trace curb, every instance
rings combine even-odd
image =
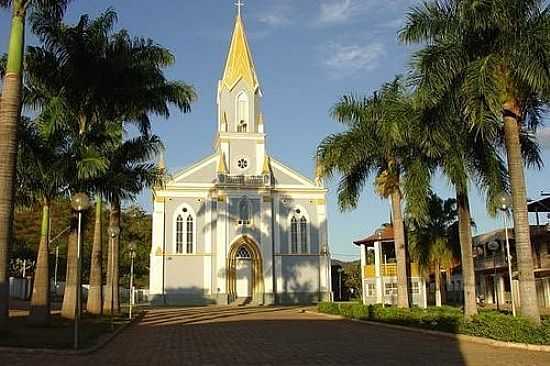
[[[546,345],[538,345],[501,341],[480,337],[461,334],[456,334],[419,328],[409,327],[401,325],[390,324],[379,322],[356,319],[352,319],[339,315],[328,314],[315,311],[306,311],[306,313],[311,313],[320,315],[334,319],[344,320],[392,329],[405,331],[440,337],[444,337],[456,340],[468,341],[468,342],[503,348],[509,348],[531,351],[542,352],[546,352],[550,353],[550,346]]]
[[[141,320],[144,316],[146,311],[143,311],[129,322],[121,326],[112,333],[103,336],[99,338],[96,344],[84,349],[76,350],[51,349],[45,348],[35,348],[13,347],[0,347],[0,352],[4,352],[24,354],[36,354],[65,355],[76,355],[74,356],[87,355],[96,352],[108,344],[119,334],[134,324]]]

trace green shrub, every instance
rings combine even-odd
[[[513,342],[550,345],[550,319],[543,319],[542,326],[535,326],[527,320],[520,317],[515,317],[494,311],[487,311],[483,310],[471,321],[465,321],[460,309],[446,306],[440,307],[432,307],[425,309],[415,307],[408,309],[393,307],[383,307],[379,305],[365,305],[358,303],[319,303],[319,312],[341,315],[349,318],[374,321],[453,333],[458,333],[489,338],[497,340]]]

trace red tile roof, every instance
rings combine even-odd
[[[393,230],[393,226],[391,225],[385,225],[384,229],[380,238],[374,233],[366,238],[361,240],[354,241],[354,244],[357,245],[370,244],[380,240],[383,241],[393,241],[394,239]]]

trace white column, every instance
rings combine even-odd
[[[499,304],[505,304],[505,291],[504,275],[500,274],[497,275],[498,280],[497,293],[499,297]]]
[[[272,214],[271,210],[272,206],[271,197],[267,195],[261,197],[260,209],[261,227],[261,245],[263,254],[264,290],[266,294],[273,293],[273,267],[274,263],[273,258],[273,249],[271,233],[272,231]]]
[[[203,263],[204,269],[204,287],[206,295],[210,295],[213,293],[212,288],[212,202],[210,198],[207,198],[204,203],[205,213],[204,218],[204,222],[203,226],[205,231],[205,254]]]
[[[323,199],[321,203],[320,201],[317,205],[319,232],[319,253],[323,252],[323,248],[327,247],[328,243],[327,236],[327,217],[325,200]],[[329,267],[331,267],[327,264],[328,256],[321,256],[319,262],[320,268],[319,266],[320,275],[319,277],[320,281],[319,286],[319,290],[321,294],[328,293],[330,288],[328,283],[329,275],[327,272]]]
[[[150,256],[150,291],[151,295],[157,295],[162,294],[163,270],[163,251],[165,224],[165,203],[164,198],[156,198],[154,204],[152,234],[152,244]]]
[[[217,209],[217,241],[216,256],[217,278],[217,287],[215,291],[221,294],[226,293],[226,255],[228,245],[227,241],[228,209],[228,196],[223,195],[218,197]]]
[[[382,252],[382,243],[379,241],[375,242],[374,241],[375,261],[375,265],[376,287],[376,291],[377,303],[383,303],[384,301],[383,277],[382,268],[383,261]]]
[[[366,265],[366,257],[367,247],[364,243],[359,246],[360,250],[360,255],[361,265],[360,269],[361,273],[362,293],[362,296],[363,304],[366,304],[367,291],[365,279],[364,275],[365,271],[364,269]]]

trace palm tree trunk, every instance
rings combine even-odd
[[[401,195],[399,191],[391,193],[391,200],[393,219],[394,242],[396,255],[397,267],[398,299],[398,307],[407,308],[409,307],[408,283],[407,272],[407,256],[405,244],[405,237],[404,226],[401,209]]]
[[[94,236],[91,257],[90,280],[90,286],[88,294],[87,307],[88,313],[98,315],[102,314],[102,232],[102,200],[99,194],[96,198],[96,206],[95,219]]]
[[[72,212],[70,225],[71,227],[68,240],[67,253],[67,265],[65,285],[64,293],[61,316],[67,319],[74,319],[75,315],[76,298],[77,268],[77,255],[78,233],[78,220],[76,212]]]
[[[511,183],[512,199],[514,222],[514,232],[518,271],[519,275],[519,290],[521,303],[520,312],[523,316],[540,325],[540,314],[537,301],[537,296],[533,266],[532,249],[530,239],[530,227],[528,219],[528,213],[525,180],[523,166],[523,159],[521,153],[521,147],[519,137],[519,119],[521,115],[521,111],[518,104],[514,99],[504,105],[504,122],[505,140],[507,155],[508,169]]]
[[[11,240],[14,203],[14,185],[17,147],[17,128],[21,115],[21,102],[24,38],[25,14],[19,1],[15,1],[13,5],[13,14],[10,34],[8,58],[5,77],[3,83],[2,97],[0,101],[0,329],[5,329],[9,314],[9,293],[8,270],[9,247]]]
[[[49,268],[49,254],[48,250],[49,242],[49,209],[50,203],[48,199],[44,199],[41,229],[41,234],[37,257],[37,261],[34,280],[30,311],[29,321],[35,325],[48,325],[50,318],[50,291]]]
[[[107,285],[107,292],[104,297],[103,309],[105,314],[110,314],[112,310],[114,314],[120,313],[119,293],[119,274],[118,270],[119,262],[119,242],[120,234],[114,238],[110,237],[108,256]],[[117,199],[113,199],[111,203],[110,221],[109,226],[112,227],[116,227],[120,228],[120,201]]]
[[[441,307],[442,305],[441,283],[441,266],[439,260],[436,260],[435,265],[435,304],[437,307]]]
[[[466,191],[462,192],[457,192],[457,198],[459,225],[459,238],[461,250],[461,259],[464,293],[464,315],[467,320],[471,320],[477,313],[477,307],[475,289],[475,275],[473,259],[473,248],[470,207],[468,195]]]

